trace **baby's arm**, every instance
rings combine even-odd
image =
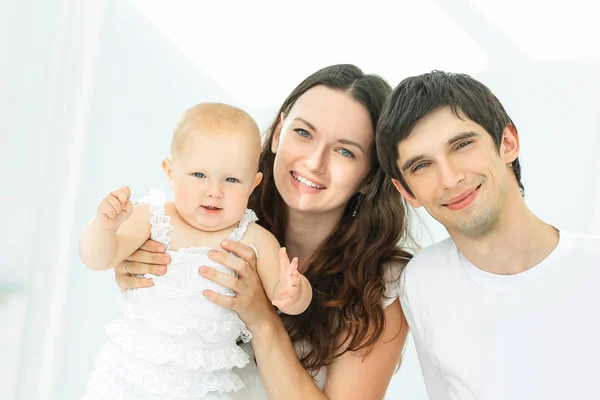
[[[276,238],[270,232],[255,224],[251,224],[249,231],[248,239],[257,247],[259,255],[257,262],[257,271],[260,277],[267,296],[278,309],[285,314],[294,315],[304,312],[308,307],[312,299],[312,288],[307,278],[297,271],[298,263],[297,258],[290,262],[285,249],[281,248]]]
[[[137,249],[150,237],[150,227],[148,205],[138,205],[134,207],[129,199],[131,193],[127,186],[112,192],[104,198],[98,207],[97,214],[86,227],[81,235],[79,248],[81,261],[89,268],[93,270],[104,270],[112,268]]]

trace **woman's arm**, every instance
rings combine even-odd
[[[387,390],[390,381],[401,359],[401,355],[405,345],[409,327],[401,308],[397,299],[384,310],[385,320],[385,329],[382,336],[368,355],[364,356],[364,351],[346,353],[332,363],[328,370],[325,392],[329,399],[368,400],[383,399]]]
[[[399,363],[408,332],[408,325],[403,316],[398,299],[385,309],[385,332],[368,355],[364,356],[364,351],[346,353],[334,361],[328,369],[326,385],[323,394],[319,391],[299,362],[293,350],[290,340],[278,317],[275,315],[276,320],[262,326],[254,335],[252,342],[261,376],[271,399],[291,399],[368,400],[383,399],[392,376]]]
[[[234,309],[253,334],[252,342],[259,369],[270,400],[292,400],[319,399],[339,400],[356,399],[367,400],[383,398],[395,369],[399,362],[408,331],[408,327],[397,299],[385,309],[385,332],[368,355],[364,356],[364,352],[350,352],[335,360],[329,368],[324,394],[319,390],[311,377],[304,369],[299,361],[287,332],[266,297],[256,270],[256,260],[253,250],[244,245],[232,242],[223,246],[226,250],[237,254],[240,258],[224,252],[214,252],[209,255],[212,259],[233,269],[238,273],[239,278],[223,274],[211,268],[201,268],[201,275],[237,292],[235,297],[222,296],[210,291],[205,292],[206,297],[224,307]]]
[[[231,297],[220,295],[212,291],[205,291],[205,297],[224,307],[234,309],[253,334],[252,343],[260,372],[270,400],[322,400],[327,398],[318,388],[311,377],[300,363],[286,331],[265,294],[259,277],[256,271],[256,258],[253,250],[247,246],[233,241],[223,245],[224,249],[237,254],[239,258],[226,252],[214,251],[209,254],[210,258],[236,271],[239,278],[220,273],[212,268],[200,267],[201,274],[205,277],[236,292],[236,297]]]
[[[313,379],[301,364],[293,347],[289,336],[277,314],[273,313],[269,319],[254,327],[252,343],[259,370],[270,400],[309,400],[341,399],[344,397],[331,397],[322,392],[316,385]]]

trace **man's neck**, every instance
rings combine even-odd
[[[316,214],[300,213],[292,210],[288,210],[288,218],[285,236],[287,252],[290,259],[297,256],[299,260],[299,268],[300,272],[304,271],[307,263],[317,249],[331,232],[334,230],[342,215],[343,209],[339,211],[333,211],[327,214]]]
[[[487,272],[503,275],[514,275],[530,269],[542,261],[556,248],[559,238],[559,233],[555,228],[536,217],[529,209],[518,191],[512,191],[506,201],[498,222],[493,231],[480,238],[474,238],[455,232],[450,232],[451,237],[465,257],[476,267]]]

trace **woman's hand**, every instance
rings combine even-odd
[[[221,244],[225,252],[213,250],[208,254],[211,259],[235,271],[239,277],[232,276],[219,272],[214,269],[204,266],[200,268],[200,274],[210,280],[235,292],[235,297],[230,297],[207,289],[204,293],[207,298],[220,306],[235,310],[251,332],[255,333],[256,327],[266,319],[274,315],[274,310],[265,293],[256,269],[257,262],[255,253],[253,249],[238,242],[226,241]]]
[[[141,247],[119,264],[114,267],[115,275],[115,279],[121,291],[133,288],[139,288],[153,286],[153,280],[142,276],[147,273],[155,275],[162,275],[166,273],[166,265],[170,263],[170,257],[165,254],[165,246],[158,242],[148,239]]]

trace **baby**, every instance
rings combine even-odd
[[[128,186],[109,193],[98,206],[96,217],[86,227],[80,239],[80,255],[84,264],[94,270],[104,270],[118,264],[150,238],[164,244],[172,261],[165,276],[152,276],[155,286],[123,292],[124,317],[107,325],[106,330],[111,339],[96,356],[96,368],[90,378],[85,399],[265,399],[266,395],[255,364],[250,355],[237,345],[237,341],[249,342],[252,336],[234,311],[220,307],[206,299],[202,292],[207,289],[232,296],[233,292],[203,278],[198,272],[199,266],[208,266],[233,276],[235,272],[209,259],[207,255],[211,249],[219,249],[223,239],[238,241],[254,248],[258,256],[257,269],[267,296],[282,313],[299,314],[307,308],[312,298],[312,289],[307,279],[298,272],[298,259],[290,260],[272,234],[255,223],[257,216],[246,208],[250,194],[263,177],[257,169],[261,146],[260,133],[254,120],[245,112],[235,107],[218,103],[203,103],[188,109],[175,129],[171,145],[171,158],[164,159],[162,164],[175,200],[167,201],[161,192],[154,190],[137,205],[133,207]]]

